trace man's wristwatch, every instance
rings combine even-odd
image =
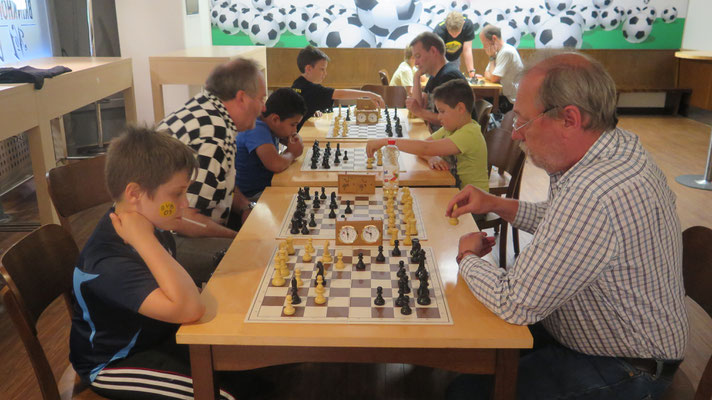
[[[456,256],[456,262],[459,264],[463,258],[467,255],[473,255],[477,256],[477,255],[474,251],[470,250],[466,250]]]
[[[256,204],[255,202],[250,202],[246,205],[244,206],[239,210],[244,211],[251,210],[255,208]]]

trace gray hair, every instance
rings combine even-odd
[[[260,66],[253,60],[241,58],[237,58],[215,67],[208,77],[205,84],[205,89],[224,101],[233,99],[239,91],[243,91],[252,97],[257,94],[260,83],[259,75],[261,72]]]
[[[493,36],[496,36],[501,39],[501,29],[495,25],[489,24],[483,28],[481,32],[485,37],[488,40],[492,40]]]
[[[555,52],[546,54],[546,58],[526,68],[523,72],[523,77],[534,71],[543,72],[544,78],[539,89],[538,101],[545,110],[556,108],[560,110],[569,105],[574,105],[584,114],[589,116],[589,122],[582,127],[587,130],[597,130],[604,131],[616,128],[618,120],[616,113],[617,94],[615,82],[600,62],[586,55],[575,52]]]

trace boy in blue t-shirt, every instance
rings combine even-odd
[[[252,201],[256,201],[266,187],[271,185],[273,174],[287,169],[292,162],[303,153],[303,143],[297,132],[297,126],[306,112],[305,102],[301,96],[291,89],[287,88],[282,88],[275,91],[270,95],[265,104],[265,112],[256,120],[255,128],[238,134],[236,140],[236,184],[241,192]],[[287,146],[283,152],[279,153],[279,143]]]
[[[188,207],[186,192],[198,165],[192,150],[170,135],[145,128],[128,128],[127,132],[112,142],[108,152],[105,171],[107,188],[115,204],[101,219],[81,253],[73,274],[73,292],[74,300],[70,344],[70,360],[76,372],[96,393],[109,398],[141,398],[166,399],[181,395],[192,398],[193,390],[187,346],[175,344],[175,334],[180,324],[197,321],[205,311],[198,289],[188,272],[175,260],[176,244],[169,230],[182,230],[184,212]],[[221,399],[234,398],[226,390],[220,390]]]

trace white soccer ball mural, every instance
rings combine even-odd
[[[617,40],[626,48],[625,43],[656,45],[670,42],[670,37],[681,42],[682,30],[689,0],[500,0],[494,3],[481,0],[210,0],[209,18],[214,37],[236,37],[257,45],[298,47],[305,42],[326,47],[374,47],[403,48],[419,33],[433,29],[443,22],[450,12],[459,11],[473,24],[476,37],[472,47],[480,46],[477,35],[485,25],[495,25],[501,29],[504,41],[517,47],[534,48],[564,47],[585,48],[607,48],[603,43]]]

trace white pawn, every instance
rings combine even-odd
[[[287,303],[283,311],[284,314],[290,316],[294,314],[296,310],[295,309],[292,304],[293,300],[292,295],[287,295],[286,299],[286,303]]]
[[[299,268],[295,268],[294,277],[295,275],[296,282],[298,287],[302,287],[303,286],[303,282],[301,278],[301,271]]]
[[[345,266],[343,260],[343,256],[342,252],[338,252],[337,255],[337,261],[335,265],[335,268],[339,270],[341,270],[345,268]]]
[[[294,255],[295,253],[295,249],[293,245],[293,238],[287,238],[286,241],[286,246],[287,254],[290,255]]]

